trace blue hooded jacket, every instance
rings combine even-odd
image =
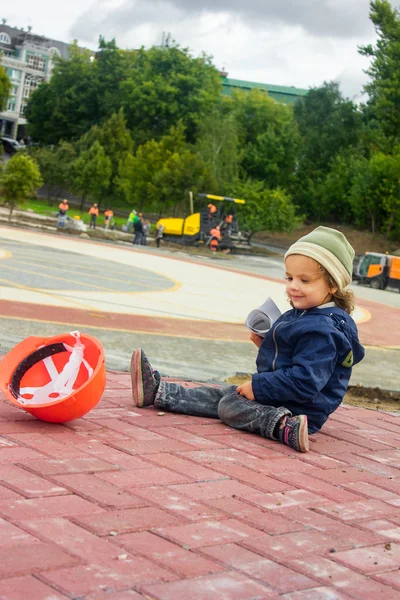
[[[256,401],[262,404],[278,407],[284,406],[295,415],[307,414],[309,434],[319,430],[332,412],[340,405],[347,389],[353,365],[361,361],[365,352],[358,339],[358,331],[354,321],[343,309],[333,306],[306,310],[292,309],[281,315],[266,335],[259,349],[257,360],[257,372],[252,377],[252,387]]]

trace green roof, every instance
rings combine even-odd
[[[272,96],[279,95],[287,97],[292,97],[292,100],[307,95],[309,90],[295,87],[293,86],[282,86],[264,83],[253,82],[222,77],[222,85],[228,93],[232,90],[228,88],[234,88],[246,90],[259,89],[268,93]]]

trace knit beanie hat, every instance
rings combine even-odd
[[[342,289],[352,282],[352,276],[353,262],[355,254],[354,250],[342,233],[334,229],[328,228],[323,226],[319,226],[307,235],[301,238],[290,247],[285,255],[285,259],[289,256],[295,254],[306,256],[313,259],[323,266],[332,277],[340,289]]]

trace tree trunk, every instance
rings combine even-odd
[[[82,212],[84,208],[84,205],[86,196],[84,193],[81,197],[80,210]]]

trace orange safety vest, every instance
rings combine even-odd
[[[217,210],[216,206],[212,204],[209,207],[209,212],[212,214],[214,214]]]
[[[99,212],[98,208],[97,208],[93,206],[89,209],[88,213],[91,215],[95,215],[97,218],[99,214]]]
[[[227,222],[225,223],[231,224],[233,220],[233,215],[229,214],[231,215],[227,215],[225,221]]]
[[[69,207],[70,206],[66,203],[61,202],[59,205],[59,210],[68,211]]]
[[[219,241],[221,238],[221,233],[219,229],[215,228],[214,228],[210,230],[210,235],[213,237],[217,238]]]
[[[108,221],[113,215],[113,211],[111,210],[106,210],[104,213],[105,220]]]

